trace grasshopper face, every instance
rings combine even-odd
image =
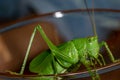
[[[92,57],[97,58],[98,57],[99,49],[98,39],[97,36],[95,36],[87,38],[87,48],[88,54]]]

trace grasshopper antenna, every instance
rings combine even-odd
[[[89,17],[90,20],[92,25],[94,35],[97,36],[96,27],[95,21],[94,18],[94,0],[92,0],[92,6],[93,6],[92,10],[92,14],[91,16],[88,8],[87,2],[88,1],[84,0],[84,3],[86,7]]]

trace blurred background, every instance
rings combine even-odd
[[[34,14],[43,14],[57,11],[62,10],[80,9],[86,9],[86,7],[84,1],[85,0],[71,0],[61,1],[51,0],[53,1],[47,0],[16,0],[9,0],[3,1],[5,0],[0,0],[0,23],[3,24],[3,22],[15,20],[23,17],[30,16]],[[105,39],[105,37],[110,31],[115,29],[119,29],[119,22],[112,17],[109,17],[112,15],[102,14],[97,14],[95,15],[96,21],[96,26],[98,21],[100,25],[97,26],[97,30],[99,37],[101,37],[100,39]],[[87,27],[83,27],[82,30],[78,28],[74,29],[72,28],[74,27],[69,27],[68,30],[66,30],[64,26],[66,25],[61,25],[60,27],[61,31],[65,32],[64,36],[65,35],[67,35],[67,38],[68,40],[74,38],[72,37],[77,37],[77,36],[81,34],[77,34],[77,33],[75,35],[71,36],[68,35],[76,32],[81,32],[82,35],[80,36],[82,37],[87,36],[88,33],[91,34],[91,27],[88,27],[92,24],[88,23],[86,24],[85,21],[86,20],[90,21],[87,17],[87,19],[84,17],[79,17],[81,18],[79,22],[84,26],[85,24],[86,26]],[[91,0],[87,0],[88,9],[89,8],[94,8],[111,9],[115,9],[119,10],[120,8],[120,4],[119,6],[120,1],[118,0],[94,0],[94,2]],[[66,21],[65,24],[68,25],[70,24]],[[101,30],[102,32],[103,34],[101,34]],[[115,13],[114,17],[116,15]],[[93,5],[94,3],[94,7]],[[117,15],[119,15],[118,13]],[[78,23],[77,21],[76,23]],[[65,30],[67,31],[63,31]],[[101,35],[99,35],[100,33]],[[100,36],[102,35],[102,37]],[[74,22],[73,23],[74,25]]]
[[[39,22],[32,23],[22,26],[23,28],[13,30],[10,32],[2,32],[2,28],[9,27],[13,24],[30,19],[31,19],[38,16],[39,15],[45,14],[53,12],[58,12],[58,14],[65,14],[60,12],[60,11],[65,10],[69,10],[86,9],[85,5],[84,0],[0,0],[0,28],[1,34],[0,41],[1,45],[0,47],[1,51],[0,56],[1,59],[0,64],[0,72],[4,71],[5,69],[9,69],[15,71],[20,69],[12,66],[14,65],[10,63],[14,61],[17,67],[21,65],[22,63],[23,57],[25,53],[29,39],[33,29],[36,24],[41,24],[44,28],[45,26],[45,30],[54,43],[57,45],[61,42],[57,30],[61,32],[62,39],[63,37],[65,41],[70,40],[75,38],[91,36],[93,35],[92,25],[87,12],[78,13],[72,14],[67,15],[69,16],[63,16],[66,18],[59,19],[59,20],[46,18],[47,21],[44,20]],[[119,43],[120,45],[120,0],[86,0],[88,8],[103,9],[107,9],[111,11],[109,12],[95,12],[94,16],[97,29],[97,33],[99,37],[99,41],[106,40],[110,46],[110,50],[114,51],[115,57],[119,58],[119,54],[120,48]],[[114,80],[118,80],[120,72],[120,70],[117,70],[105,75],[106,76],[102,75],[103,79],[104,80]],[[36,40],[33,45],[35,45],[36,47],[32,50],[32,54],[29,60],[36,56],[39,52],[44,50],[48,48],[47,46],[37,48],[36,44],[38,44],[39,39],[38,41],[37,37],[40,35],[37,35],[36,39]],[[54,21],[54,20],[58,23],[54,24],[48,22],[50,21]],[[10,59],[16,56],[20,56],[18,61],[17,57],[13,59]],[[46,43],[41,44],[41,43],[45,41],[41,40],[40,44],[44,45]],[[6,62],[7,63],[2,63],[4,58]],[[55,28],[48,27],[46,26],[51,26]],[[56,34],[57,35],[53,35],[53,33]],[[53,32],[52,34],[51,32],[52,30]],[[112,75],[115,74],[115,76]],[[106,79],[103,78],[107,77],[106,78]],[[57,25],[59,26],[54,26]],[[24,35],[27,34],[29,35]],[[21,45],[22,47],[19,46]]]

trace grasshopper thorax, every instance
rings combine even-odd
[[[97,58],[98,57],[99,49],[99,45],[97,36],[92,36],[94,37],[88,37],[86,41],[86,45],[88,45],[86,47],[88,55],[91,57]]]

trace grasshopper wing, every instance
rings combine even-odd
[[[44,51],[44,52],[40,54],[36,57],[30,62],[29,70],[32,72],[37,73],[41,75],[54,74],[58,73],[62,73],[66,71],[66,69],[65,69],[61,66],[59,65],[57,61],[55,61],[54,57],[50,52],[50,50],[46,50],[48,51]]]

